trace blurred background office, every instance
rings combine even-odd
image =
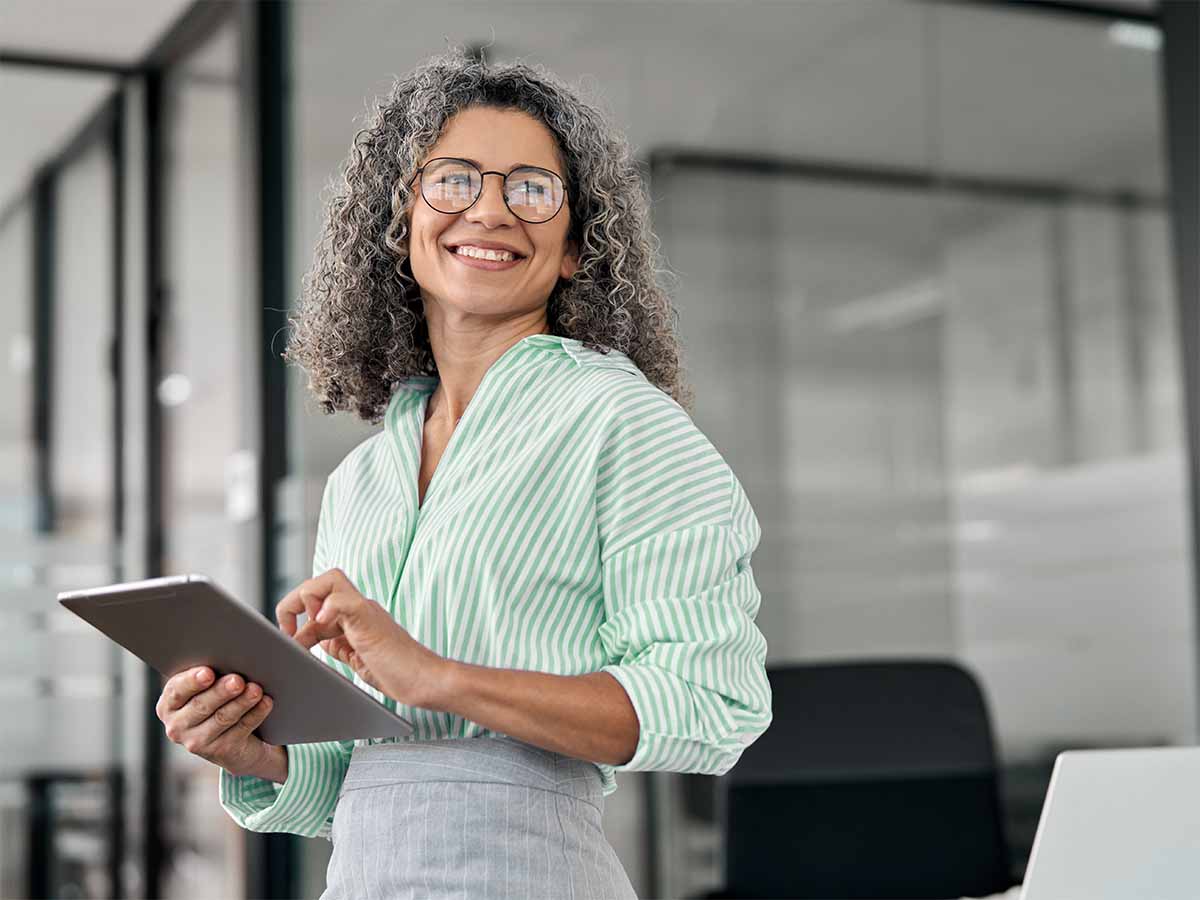
[[[448,40],[497,63],[523,58],[584,86],[627,130],[653,197],[653,217],[675,287],[698,424],[741,476],[764,530],[753,560],[774,672],[833,662],[952,660],[982,687],[996,757],[1006,876],[1020,883],[1055,754],[1065,748],[1195,744],[1197,733],[1197,280],[1197,6],[1182,2],[937,2],[933,0],[797,0],[793,2],[191,2],[187,0],[5,0],[0,22],[0,526],[0,895],[7,897],[317,897],[323,888],[328,841],[241,831],[217,804],[217,768],[167,741],[155,712],[160,676],[56,605],[56,591],[174,573],[203,572],[264,613],[308,573],[324,476],[376,427],[322,414],[305,391],[303,374],[280,361],[286,321],[318,234],[321,201],[372,99]],[[606,829],[641,897],[699,896],[728,878],[728,781],[751,762],[752,747],[730,776],[624,773],[604,812]],[[776,706],[780,733],[804,735],[803,709]]]

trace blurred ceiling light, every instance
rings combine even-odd
[[[1161,31],[1157,26],[1127,21],[1117,21],[1110,25],[1107,30],[1110,41],[1117,45],[1147,51],[1158,51],[1161,47]]]
[[[179,406],[187,400],[191,392],[191,384],[187,376],[179,373],[173,373],[166,376],[159,382],[157,393],[159,403],[165,406]]]
[[[935,281],[927,280],[915,284],[853,300],[830,311],[827,319],[830,330],[836,333],[845,333],[867,328],[887,329],[893,328],[936,315],[944,309],[944,296],[941,288]]]

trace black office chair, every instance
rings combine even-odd
[[[952,662],[924,660],[794,665],[767,669],[773,692],[774,721],[729,774],[725,818],[725,886],[706,897],[805,898],[890,898],[956,898],[1000,893],[1011,887],[991,728],[983,695],[973,676]]]

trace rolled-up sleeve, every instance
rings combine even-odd
[[[751,567],[751,556],[761,539],[761,528],[737,476],[687,414],[668,396],[648,384],[616,419],[598,459],[597,501],[605,614],[599,637],[612,663],[602,666],[625,688],[640,724],[635,755],[613,771],[657,770],[725,775],[772,721],[771,690],[765,668],[767,641],[754,622],[762,600]]]
[[[333,814],[354,746],[354,740],[288,744],[288,776],[283,784],[255,776],[235,776],[221,768],[219,774],[219,799],[222,806],[238,825],[250,831],[292,833],[304,836],[331,839]],[[313,567],[313,576],[328,570],[334,557],[333,540],[335,530],[333,509],[334,489],[332,475],[325,485],[319,517]],[[317,643],[309,652],[350,680],[354,680],[353,669],[330,656]]]

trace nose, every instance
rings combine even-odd
[[[486,227],[492,228],[502,224],[510,224],[518,221],[509,209],[503,198],[504,177],[494,173],[489,173],[483,176],[483,183],[480,196],[472,206],[462,214],[470,221],[477,222]]]

